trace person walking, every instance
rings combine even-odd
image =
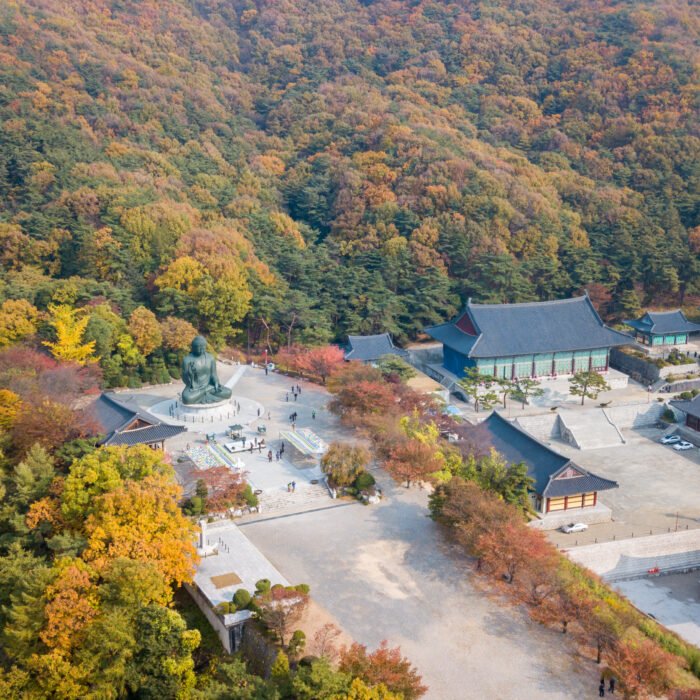
[[[288,402],[289,402],[289,395],[288,391],[285,395],[285,401]]]
[[[599,697],[604,697],[605,695],[605,681],[602,677],[599,686]]]
[[[257,410],[257,416],[260,417],[261,413],[261,411],[259,407]]]
[[[263,443],[262,441],[258,443],[258,451],[260,455],[262,450],[263,444]]]
[[[294,400],[296,403],[298,395],[297,393],[294,393]]]
[[[291,483],[288,483],[287,486],[287,491],[290,492],[291,492]]]
[[[316,411],[314,410],[312,410],[312,420],[315,420],[316,416]]]
[[[272,461],[272,452],[270,449],[268,452],[268,462],[271,463]]]
[[[252,442],[250,442],[250,452],[252,455],[254,448],[254,446]]]
[[[611,694],[615,694],[615,689],[616,681],[614,677],[611,677],[609,680],[608,692]]]
[[[285,446],[284,442],[281,442],[280,453],[282,455],[283,455],[285,450]]]
[[[301,389],[300,385],[297,384],[297,393],[299,394],[301,393]]]
[[[292,492],[295,492],[296,485],[295,481],[292,481],[291,484],[292,488]]]
[[[271,419],[271,413],[272,412],[268,411],[268,421],[272,420]]]

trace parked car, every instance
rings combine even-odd
[[[686,441],[681,441],[676,444],[673,445],[673,449],[677,451],[683,451],[692,449],[695,446],[691,443]]]
[[[660,442],[663,444],[670,445],[675,444],[681,442],[681,437],[676,434],[669,434],[661,437]]]
[[[571,523],[566,525],[561,528],[564,533],[570,534],[574,533],[583,532],[587,530],[589,526],[584,523]]]

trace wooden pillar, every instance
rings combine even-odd
[[[594,498],[593,505],[594,507],[597,503],[597,492],[594,492]]]
[[[536,355],[533,355],[532,363],[531,368],[531,376],[532,378],[536,377]]]
[[[564,509],[565,511],[568,510],[568,496],[565,496],[564,499]]]
[[[547,498],[546,501],[546,511],[544,512],[549,513],[550,511],[550,498]]]
[[[554,353],[553,356],[552,361],[551,376],[555,376],[556,374],[556,353]]]

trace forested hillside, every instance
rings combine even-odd
[[[2,268],[0,325],[19,338],[18,315],[51,341],[57,313],[78,309],[110,383],[119,383],[152,352],[178,351],[176,336],[202,330],[216,343],[326,342],[353,333],[390,331],[403,341],[453,313],[467,296],[498,302],[558,298],[587,288],[605,316],[616,320],[647,303],[685,304],[700,293],[699,167],[697,50],[700,18],[692,0],[568,0],[411,1],[405,0],[24,0],[0,5],[0,259]]]

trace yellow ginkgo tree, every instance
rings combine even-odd
[[[48,309],[50,316],[49,321],[56,333],[56,342],[44,341],[44,345],[48,347],[55,359],[86,365],[98,360],[94,355],[95,341],[83,342],[83,336],[90,318],[80,310],[64,304],[49,305]]]

